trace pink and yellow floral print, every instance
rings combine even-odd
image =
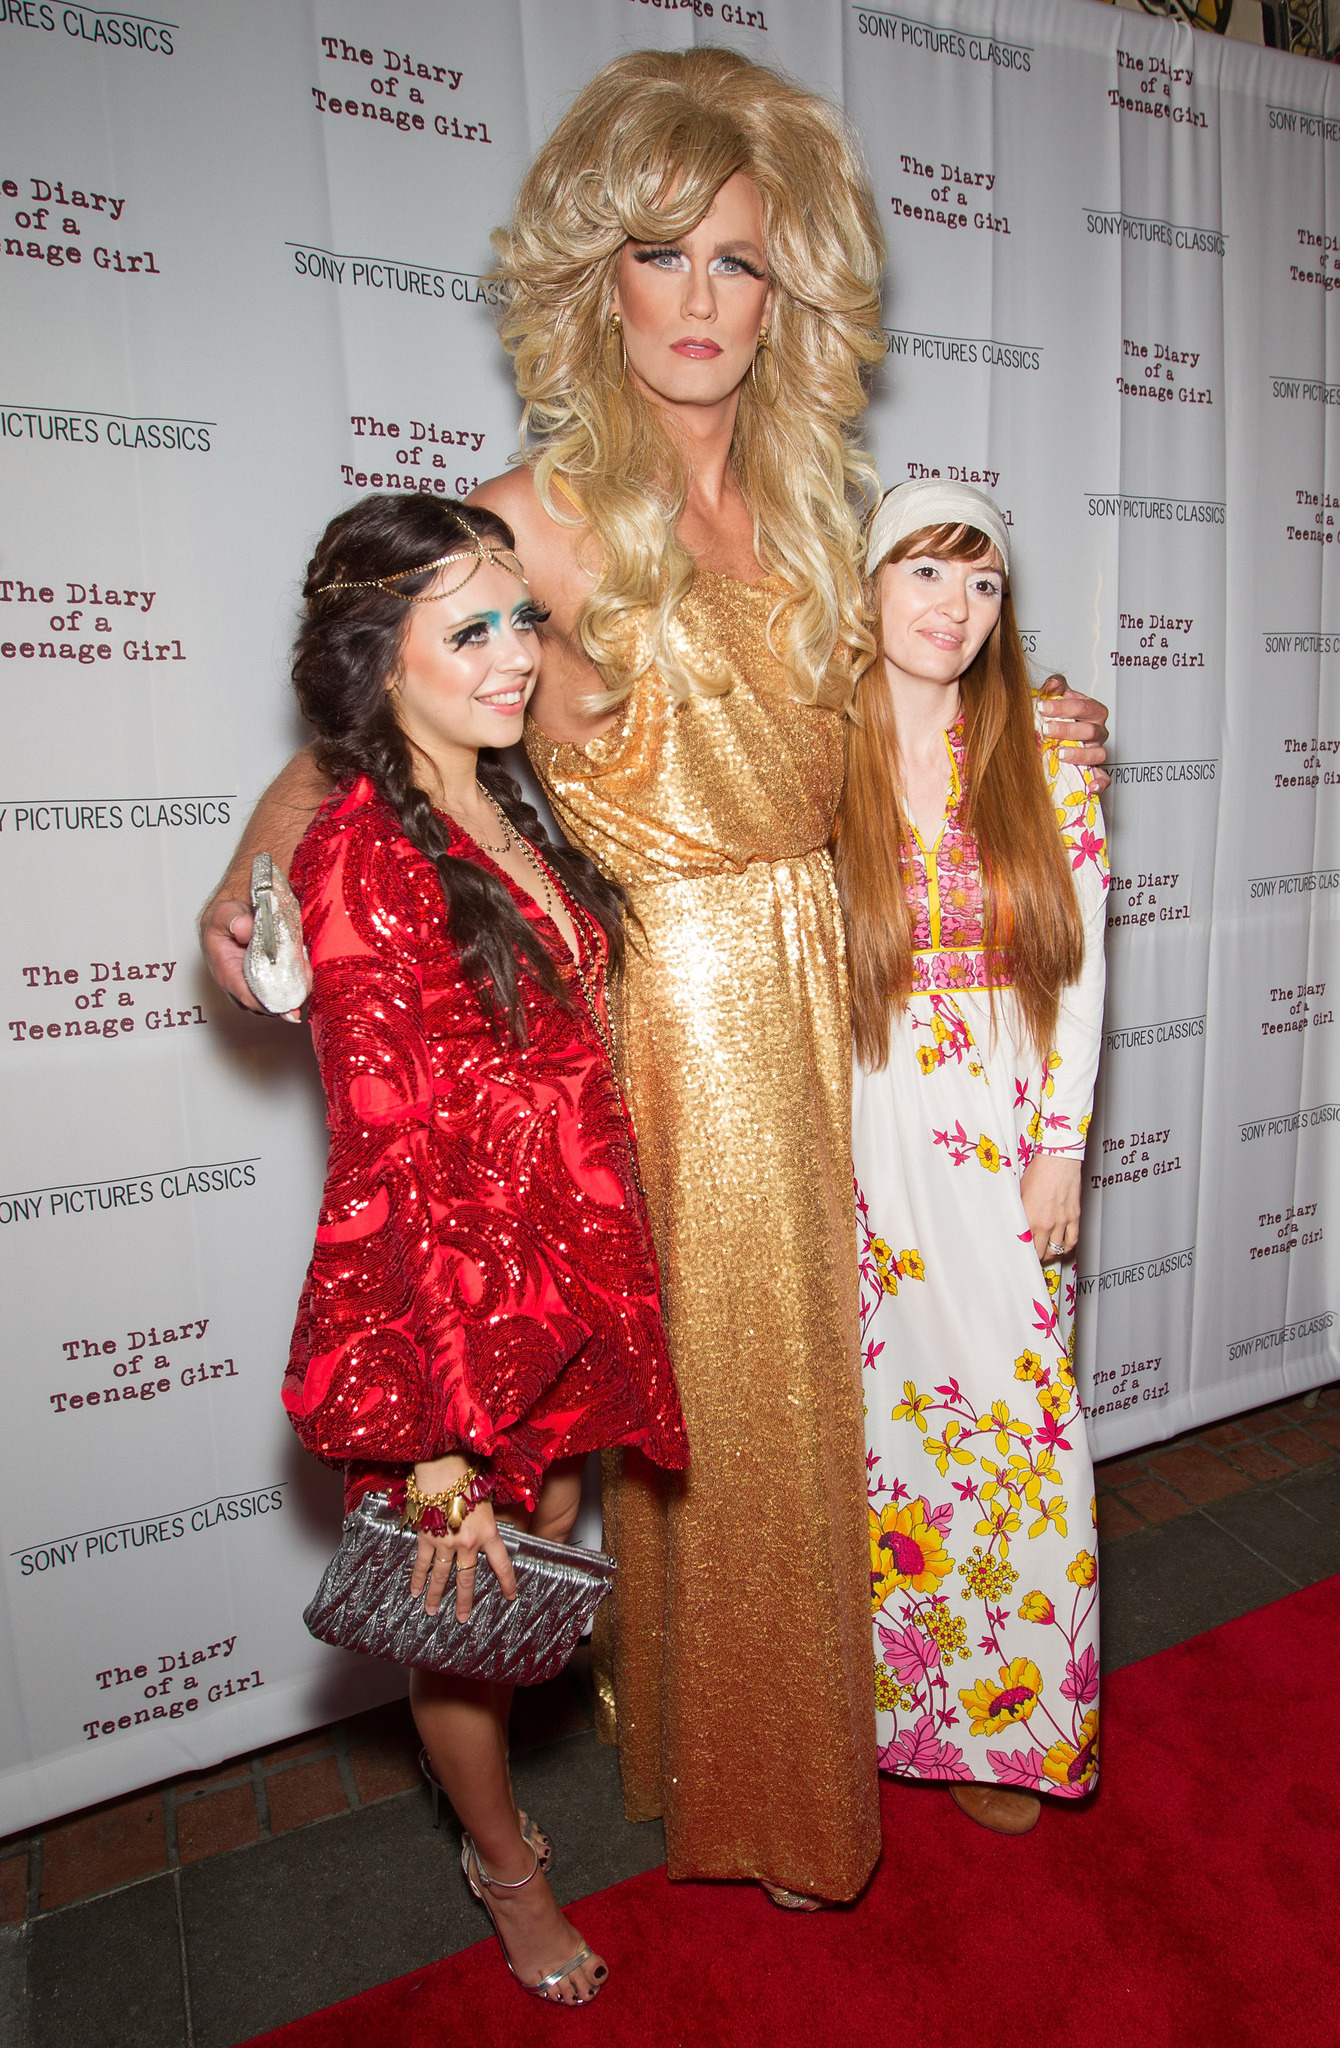
[[[909,1775],[974,1778],[1073,1797],[1092,1788],[1097,1770],[1096,1558],[1093,1550],[1068,1543],[1070,1509],[1063,1486],[1063,1463],[1073,1444],[1057,1428],[1077,1412],[1071,1360],[1053,1341],[1050,1360],[1026,1345],[1010,1362],[1009,1393],[980,1408],[955,1378],[929,1389],[906,1379],[889,1411],[889,1422],[902,1426],[900,1452],[911,1442],[947,1482],[950,1498],[940,1503],[899,1476],[886,1480],[876,1426],[869,1427],[868,1480],[872,1602],[877,1650],[876,1692],[882,1767]],[[1038,1715],[1050,1746],[1020,1750],[982,1743],[979,1767],[971,1765],[972,1738],[994,1737]],[[943,1673],[957,1659],[989,1666],[951,1688]],[[863,1334],[871,1331],[883,1297],[862,1288]],[[1049,1296],[1031,1301],[1035,1323],[1055,1323]],[[969,1754],[947,1742],[966,1717]],[[1019,1642],[1025,1631],[1047,1631],[1047,1650]],[[868,1231],[868,1200],[858,1188],[858,1226]],[[1048,1538],[1045,1563],[1031,1547]]]
[[[941,1781],[975,1780],[1075,1799],[1092,1790],[1098,1776],[1098,1616],[1092,1473],[1073,1365],[1074,1263],[1039,1265],[1019,1193],[1020,1178],[1037,1151],[1084,1152],[1102,1014],[1102,931],[1107,874],[1101,812],[1083,774],[1043,749],[1059,826],[1087,929],[1085,976],[1065,997],[1055,1045],[1044,1060],[1020,1043],[1011,994],[983,987],[983,905],[975,849],[963,826],[963,734],[948,733],[952,787],[940,836],[909,849],[917,954],[915,990],[895,1030],[887,1069],[855,1075],[853,1148],[856,1161],[876,1698],[881,1767],[901,1775]]]
[[[938,1591],[941,1579],[953,1570],[953,1560],[945,1549],[943,1536],[923,1497],[903,1507],[891,1502],[879,1515],[870,1510],[870,1532],[872,1603],[878,1610],[893,1590],[921,1592]]]

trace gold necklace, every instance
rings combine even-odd
[[[581,956],[585,949],[596,962],[599,958],[598,942],[583,933],[582,918],[589,917],[594,933],[596,920],[574,903],[570,903],[570,913],[578,948],[576,956],[570,955],[581,994],[599,1043],[606,1056],[629,1131],[631,1165],[636,1186],[644,1202],[647,1198],[638,1163],[635,1132],[619,1075],[615,1049],[611,1034],[601,1016],[597,991],[588,975]],[[478,785],[498,817],[505,835],[505,846],[501,849],[483,849],[487,851],[507,851],[514,847],[532,870],[543,892],[546,914],[554,923],[555,899],[547,868],[528,841],[520,834],[490,792]],[[604,973],[600,970],[599,981],[604,982]]]
[[[581,921],[583,914],[577,905],[571,904],[570,913],[578,948],[576,956],[570,955],[585,1004],[600,1043],[618,1077],[613,1043],[600,1014],[598,1003],[581,956],[584,949],[596,957],[596,947],[590,939],[585,939]],[[491,794],[483,789],[484,794],[496,812],[510,843],[527,863],[539,882],[544,896],[546,913],[554,923],[555,899],[547,868],[528,841],[521,836]]]
[[[499,816],[506,836],[501,846],[492,845],[470,832],[450,812],[444,813],[458,829],[466,832],[482,850],[495,856],[509,852],[512,833],[510,822],[489,796],[488,792],[477,781],[476,788],[479,794],[487,799]]]
[[[515,850],[529,867],[540,885],[543,894],[545,913],[555,923],[556,902],[546,867],[540,861],[531,845],[517,830],[492,794],[480,785],[481,792],[494,810],[504,831],[505,841],[503,848],[485,850],[507,852]]]

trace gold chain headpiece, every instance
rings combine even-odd
[[[476,558],[472,566],[460,581],[448,589],[411,596],[389,587],[409,576],[424,574],[460,557],[467,551],[463,543],[440,558],[378,578],[355,581],[340,580],[319,587],[314,594],[325,594],[332,591],[376,587],[411,604],[434,601],[458,592],[486,562],[503,569],[529,588],[523,566],[513,550],[486,543],[470,529],[463,527]]]

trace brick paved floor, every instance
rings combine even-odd
[[[1099,1537],[1110,1541],[1259,1485],[1267,1485],[1340,1459],[1340,1385],[1322,1389],[1314,1406],[1303,1397],[1290,1399],[1096,1466]]]
[[[0,1843],[0,2048],[235,2048],[256,2033],[469,1944],[487,1933],[451,1865],[458,1838],[449,1814],[435,1836],[407,1704],[399,1701],[227,1763],[84,1811]],[[1096,1476],[1104,1597],[1103,1666],[1112,1669],[1340,1570],[1340,1386],[1331,1386],[1312,1405],[1295,1398],[1099,1465]],[[557,1890],[565,1903],[664,1859],[660,1825],[622,1820],[614,1755],[595,1741],[585,1652],[559,1680],[519,1695],[513,1727],[514,1772],[522,1802],[538,1808],[560,1844]]]

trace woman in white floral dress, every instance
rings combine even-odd
[[[1101,1033],[1107,861],[1102,817],[1086,776],[1042,740],[1008,588],[1009,531],[993,501],[970,489],[930,480],[890,491],[873,519],[867,560],[880,615],[882,658],[861,682],[836,846],[850,949],[857,1062],[853,1110],[867,1419],[872,1599],[881,1767],[902,1777],[945,1782],[966,1813],[1002,1833],[1023,1833],[1038,1820],[1041,1793],[1079,1798],[1097,1779],[1098,1617],[1091,1461],[1071,1363],[1080,1177]]]

